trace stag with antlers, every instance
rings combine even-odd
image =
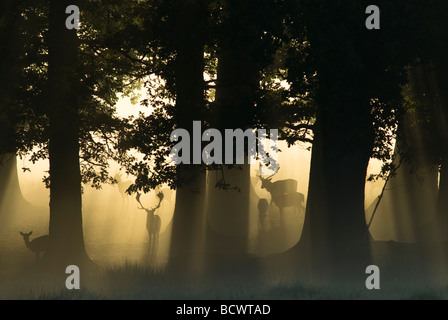
[[[145,208],[142,204],[140,200],[140,193],[137,193],[136,199],[140,206],[142,206],[137,209],[145,210],[147,214],[146,228],[147,228],[150,244],[154,239],[154,241],[158,239],[159,234],[161,226],[161,219],[159,215],[155,214],[155,211],[159,208],[164,197],[164,195],[161,191],[157,195],[158,199],[159,197],[159,202],[157,206],[151,209]]]
[[[280,216],[282,216],[284,208],[289,207],[294,207],[297,213],[303,212],[305,208],[304,205],[304,194],[297,192],[297,181],[293,179],[277,180],[279,181],[272,182],[272,179],[275,173],[265,178],[260,175],[256,175],[261,181],[262,185],[261,186],[262,189],[266,189],[271,195],[271,200],[269,206],[273,203],[279,208],[280,212]]]

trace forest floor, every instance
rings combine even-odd
[[[29,255],[17,254],[15,262],[9,265],[8,271],[2,263],[2,276],[0,276],[0,299],[146,299],[157,300],[161,299],[180,300],[200,299],[211,300],[219,299],[248,300],[344,299],[406,300],[413,299],[448,299],[448,279],[446,270],[437,251],[443,248],[442,244],[402,244],[390,242],[378,242],[373,245],[372,250],[383,253],[375,263],[380,267],[380,290],[367,290],[364,281],[368,276],[360,269],[359,282],[339,281],[333,282],[307,276],[306,272],[301,273],[301,263],[290,262],[291,256],[280,255],[261,258],[223,260],[217,259],[209,259],[212,272],[197,276],[191,275],[184,277],[173,272],[136,262],[127,262],[103,267],[95,273],[81,276],[81,290],[67,290],[63,285],[66,275],[61,276],[58,280],[47,280],[34,274],[34,263],[30,261]]]
[[[359,275],[356,281],[334,281],[308,275],[309,266],[293,253],[274,252],[274,243],[283,247],[291,246],[291,238],[284,242],[280,236],[297,229],[297,221],[289,223],[290,229],[278,229],[274,223],[269,230],[256,239],[258,245],[267,248],[267,254],[248,257],[225,259],[219,255],[204,255],[205,269],[197,275],[182,276],[178,271],[164,268],[167,258],[167,234],[162,234],[158,254],[148,253],[147,236],[144,229],[144,217],[134,215],[140,219],[133,222],[140,232],[129,232],[134,238],[115,237],[114,226],[108,227],[106,222],[93,217],[85,222],[86,246],[91,259],[101,268],[92,274],[81,273],[81,290],[66,290],[65,285],[66,275],[62,272],[58,279],[45,279],[34,273],[36,262],[34,255],[25,247],[19,231],[28,232],[33,230],[33,236],[38,236],[46,233],[45,222],[48,216],[45,210],[38,214],[26,217],[9,228],[0,228],[0,299],[175,299],[179,300],[198,299],[214,300],[219,299],[252,300],[339,299],[448,299],[448,243],[403,243],[374,241],[371,245],[372,262],[380,268],[380,290],[366,290],[365,281],[369,275],[365,273],[366,265],[358,268]],[[115,217],[123,230],[129,217],[120,213],[109,212],[108,221]]]

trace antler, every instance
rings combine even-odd
[[[152,210],[156,211],[155,210],[159,208],[164,197],[164,196],[163,192],[159,192],[157,195],[158,199],[159,197],[159,202],[157,206],[152,209]]]
[[[141,210],[145,209],[140,200],[141,194],[138,192],[137,191],[136,199],[139,204],[140,204],[141,208],[137,208],[139,209],[143,209]]]
[[[280,165],[278,165],[278,170],[274,173],[265,178],[262,177],[259,173],[260,173],[260,169],[258,169],[258,174],[256,176],[261,180],[268,180],[272,179],[273,176],[277,174],[280,169]],[[261,167],[261,163],[260,162],[259,167]]]
[[[161,203],[164,197],[164,196],[163,192],[159,192],[157,195],[158,199],[159,197],[159,201],[158,205],[150,210],[151,211],[153,212],[161,206]],[[138,203],[139,203],[141,207],[137,209],[148,210],[142,204],[140,200],[141,194],[137,192],[136,199]]]

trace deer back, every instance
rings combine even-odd
[[[294,206],[296,207],[300,207],[303,205],[304,201],[304,196],[302,193],[296,192],[292,192],[294,193],[281,194],[274,198],[274,203],[279,207],[290,207]]]
[[[268,184],[266,189],[272,194],[272,193],[276,195],[292,193],[297,191],[297,181],[293,179],[286,179],[284,180],[280,180],[273,182],[272,181],[269,185]]]
[[[34,252],[41,251],[46,251],[48,244],[49,240],[49,236],[47,235],[43,236],[41,236],[36,238],[29,242],[29,246],[30,250]]]

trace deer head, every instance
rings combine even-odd
[[[271,181],[273,177],[278,171],[265,178],[263,177],[258,173],[256,176],[260,179],[261,183],[261,188],[264,189],[269,190],[270,186],[272,185],[272,181]],[[260,173],[260,170],[259,171]]]
[[[21,235],[25,238],[25,237],[29,238],[29,236],[34,232],[32,231],[28,233],[24,233],[20,232]]]
[[[136,199],[138,203],[139,203],[141,207],[137,209],[145,210],[148,214],[154,214],[155,211],[159,208],[164,197],[164,196],[163,192],[159,192],[157,195],[158,199],[159,197],[159,202],[157,206],[152,209],[148,209],[143,206],[140,200],[141,194],[137,192]]]
[[[262,189],[266,189],[267,183],[271,181],[270,180],[269,178],[263,178],[262,176],[258,175],[256,176],[260,179],[261,183],[261,187]]]
[[[25,241],[27,243],[29,240],[30,235],[34,232],[32,231],[28,233],[24,233],[20,232],[21,235]]]

